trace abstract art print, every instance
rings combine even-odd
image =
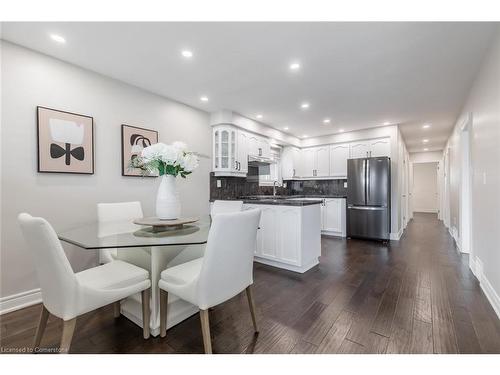
[[[37,111],[38,156],[38,172],[59,173],[90,174],[94,174],[94,155],[93,118],[89,116],[38,106]]]
[[[123,124],[121,128],[122,141],[122,176],[131,176],[142,177],[143,173],[140,168],[130,168],[131,161],[138,156],[145,147],[158,143],[158,131],[147,129]],[[157,176],[148,176],[152,178]]]

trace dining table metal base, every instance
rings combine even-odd
[[[151,306],[150,331],[153,336],[158,336],[160,332],[160,310],[158,282],[162,271],[168,268],[202,257],[204,253],[205,245],[181,245],[177,246],[169,246],[145,248],[122,249],[118,249],[116,258],[143,268],[149,271],[152,285],[151,296]],[[181,322],[199,311],[198,307],[178,298],[177,296],[169,293],[168,310],[167,329]],[[142,328],[142,310],[140,293],[123,300],[120,305],[120,313]]]

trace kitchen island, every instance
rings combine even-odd
[[[319,263],[318,259],[321,253],[321,200],[287,199],[267,197],[260,199],[244,199],[244,209],[258,208],[262,211],[255,252],[255,261],[276,267],[300,273],[304,273]]]

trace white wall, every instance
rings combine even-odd
[[[460,136],[461,128],[469,114],[472,114],[472,125],[470,141],[472,168],[472,230],[471,267],[480,279],[483,289],[500,316],[500,241],[499,237],[500,229],[500,96],[500,29],[489,52],[484,61],[467,99],[452,135],[448,141],[445,151],[449,150],[450,158],[450,197],[449,201],[451,225],[457,227],[457,240],[460,241],[459,215],[460,211],[460,185],[461,153]]]
[[[3,41],[1,71],[2,76],[1,153],[2,180],[1,203],[1,296],[5,297],[38,287],[31,258],[27,252],[16,219],[17,215],[24,211],[47,218],[57,230],[63,230],[94,221],[96,217],[96,203],[141,200],[145,215],[153,215],[155,196],[160,179],[129,177],[121,177],[120,128],[123,123],[156,129],[162,142],[185,141],[191,149],[211,156],[211,131],[207,113],[77,67]],[[36,140],[36,105],[44,106],[94,116],[95,154],[95,175],[48,174],[37,173]],[[208,213],[210,160],[202,158],[200,167],[186,181],[179,181],[179,187],[184,214],[188,216]],[[65,246],[68,256],[75,272],[96,263],[96,253]]]
[[[438,162],[428,162],[426,163],[415,163],[413,166],[413,187],[412,191],[413,201],[413,212],[432,212],[434,213],[438,211],[438,195],[437,172]]]

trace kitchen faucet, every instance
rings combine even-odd
[[[274,182],[273,180],[273,196],[276,196],[276,187],[278,183],[279,182],[275,180]]]

